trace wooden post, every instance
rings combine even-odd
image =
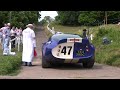
[[[21,51],[19,50],[20,48],[20,37],[18,37],[18,51]]]
[[[9,43],[9,55],[11,52],[11,40]]]
[[[93,38],[93,34],[90,35],[91,42],[92,44]]]

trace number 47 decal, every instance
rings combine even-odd
[[[73,46],[64,46],[62,50],[61,49],[61,53],[64,53],[65,56],[67,54],[70,55],[72,47]],[[70,50],[67,50],[68,49]],[[68,51],[68,52],[67,53],[67,51]]]

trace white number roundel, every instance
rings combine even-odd
[[[66,59],[73,59],[73,55],[74,43],[68,42],[69,43],[64,43],[60,44],[56,47],[52,49],[52,55],[57,58]]]

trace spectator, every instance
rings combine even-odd
[[[15,38],[16,34],[15,31],[15,27],[13,26],[10,32],[11,34],[11,40]],[[15,48],[15,40],[11,42],[11,48]]]
[[[2,46],[2,29],[0,29],[0,43]]]
[[[83,38],[86,38],[87,36],[86,32],[88,31],[85,29],[83,29]]]
[[[19,30],[20,34],[20,41],[22,44],[22,30],[21,26]]]
[[[18,35],[18,28],[16,26],[15,30],[17,37]]]
[[[17,43],[15,44],[18,44],[20,40],[19,35],[19,31],[18,27],[15,28],[16,36],[17,38],[15,42]]]
[[[8,55],[9,53],[9,47],[10,35],[10,22],[9,24],[8,22],[7,27],[8,28],[4,29],[4,33],[3,38],[4,36],[4,41],[3,45],[4,47],[3,51],[3,55]]]
[[[4,27],[1,28],[2,34],[2,49],[4,49],[5,36],[5,33],[7,28],[7,24],[4,24]]]
[[[28,24],[26,29],[22,31],[24,32],[22,32],[23,38],[23,49],[22,56],[22,60],[25,66],[28,66],[26,65],[31,66],[32,66],[32,61],[34,56],[34,52],[36,45],[35,35],[34,30],[33,32],[34,26],[32,24]]]

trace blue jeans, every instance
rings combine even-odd
[[[8,55],[9,51],[9,44],[10,38],[8,37],[9,38],[4,38],[3,43],[3,53],[7,53]]]

